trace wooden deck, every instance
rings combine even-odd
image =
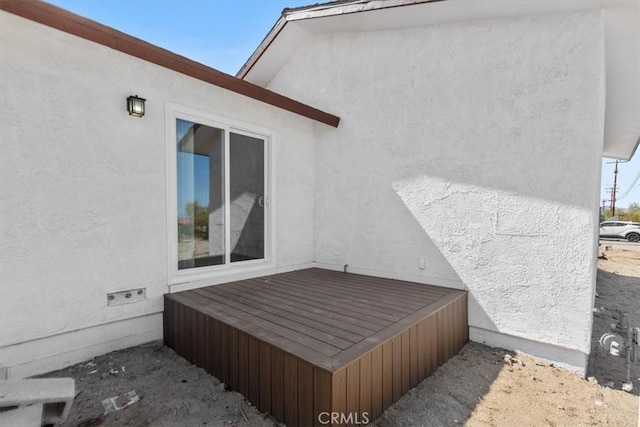
[[[199,366],[244,395],[254,405],[290,426],[328,425],[319,423],[330,419],[330,415],[319,416],[322,412],[345,414],[341,422],[331,424],[340,425],[349,420],[354,424],[367,418],[373,421],[385,409],[456,353],[468,341],[467,292],[414,283],[318,269],[308,269],[165,295],[164,320],[164,342],[186,359]]]

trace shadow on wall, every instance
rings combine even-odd
[[[606,333],[613,332],[611,326],[619,321],[618,310],[629,313],[630,323],[633,327],[640,327],[640,312],[637,307],[640,302],[640,278],[616,274],[598,269],[597,290],[598,294],[596,298],[592,334],[591,353],[588,360],[587,375],[595,377],[599,384],[607,384],[616,389],[620,389],[621,383],[626,378],[626,359],[609,355],[599,344],[599,339]],[[640,397],[640,364],[631,364],[631,380],[634,385],[633,394]]]
[[[426,273],[430,278],[440,282],[431,284],[458,287],[468,291],[468,301],[469,319],[473,319],[473,324],[489,330],[498,330],[491,318],[483,309],[474,289],[467,284],[479,282],[480,270],[488,264],[483,259],[483,244],[489,242],[494,231],[496,219],[490,212],[494,207],[495,201],[489,202],[485,208],[475,205],[468,211],[462,211],[448,204],[444,200],[450,197],[452,203],[456,197],[468,198],[471,190],[451,189],[457,187],[450,183],[436,182],[430,179],[413,187],[416,193],[408,189],[412,185],[394,184],[392,194],[394,208],[387,210],[392,213],[395,221],[390,222],[388,231],[402,246],[411,245],[410,252],[422,254],[426,257]],[[395,271],[406,271],[415,268],[415,258],[389,257],[397,264],[390,267]],[[440,193],[449,188],[453,194],[444,198]],[[479,230],[475,233],[469,233],[467,229]],[[390,248],[396,253],[402,250]],[[497,304],[493,295],[493,305]],[[406,262],[411,265],[401,265]]]
[[[547,200],[497,189],[450,181],[424,174],[396,181],[391,184],[404,209],[409,211],[424,234],[438,250],[469,291],[469,317],[475,327],[572,348],[576,346],[575,337],[566,336],[568,331],[583,324],[590,314],[589,275],[591,261],[587,250],[577,251],[578,255],[572,255],[576,246],[587,248],[593,244],[587,219],[591,212],[576,216],[575,208]],[[559,234],[570,225],[575,226],[575,239]],[[574,295],[567,297],[566,289],[571,289]]]

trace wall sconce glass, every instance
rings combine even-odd
[[[145,113],[145,103],[146,99],[141,98],[136,95],[134,96],[129,96],[127,99],[127,109],[130,115],[138,117],[143,117]]]

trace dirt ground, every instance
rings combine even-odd
[[[626,377],[625,359],[609,356],[597,343],[603,334],[611,331],[611,324],[617,323],[619,319],[618,311],[628,312],[631,325],[640,328],[640,245],[622,245],[604,241],[600,247],[601,258],[598,264],[598,270],[597,293],[594,311],[594,323],[592,337],[592,352],[590,356],[587,374],[596,378],[600,384],[614,383],[614,387],[620,388],[620,382]],[[633,391],[634,395],[640,395],[640,364],[632,364],[631,379],[635,387]]]
[[[610,329],[609,324],[616,322],[616,310],[621,309],[630,312],[633,325],[640,325],[640,246],[614,246],[607,248],[603,245],[601,249],[608,259],[599,261],[596,307],[594,314],[594,346],[588,369],[589,381],[571,373],[528,357],[474,343],[467,344],[460,353],[397,402],[372,424],[379,427],[398,426],[617,426],[627,427],[638,425],[640,373],[635,364],[632,378],[635,388],[631,394],[620,390],[620,383],[624,378],[624,360],[607,356],[597,345],[598,338]],[[261,414],[238,393],[229,391],[215,378],[178,356],[171,350],[157,342],[107,354],[69,368],[47,374],[42,377],[73,377],[76,381],[77,394],[66,426],[273,426],[278,424],[266,414]],[[115,405],[124,409],[106,413],[102,401],[114,397]]]

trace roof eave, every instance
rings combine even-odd
[[[283,10],[283,15],[281,16],[256,49],[236,74],[236,78],[243,79],[258,61],[263,54],[277,37],[287,23],[286,17]]]
[[[337,0],[334,1],[295,8],[288,8],[284,9],[281,16],[253,53],[236,74],[237,77],[243,80],[271,44],[278,36],[288,22],[348,14],[383,9],[426,3],[438,2],[447,0]]]

